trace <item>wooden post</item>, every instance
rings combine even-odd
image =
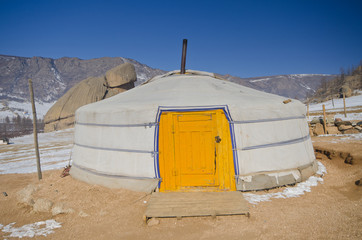
[[[323,103],[322,107],[323,105],[323,122],[324,130],[324,134],[327,134],[326,121],[326,117],[325,106]]]
[[[345,96],[345,94],[343,91],[343,97],[344,111],[344,116],[347,117],[346,110]]]
[[[42,175],[40,161],[39,148],[38,144],[37,127],[37,121],[36,110],[35,105],[33,88],[31,79],[29,79],[29,88],[32,106],[33,118],[33,126],[34,142],[36,155],[37,161],[37,165],[38,179],[40,180],[42,179]]]
[[[335,107],[334,103],[334,99],[332,94],[332,101],[333,109]]]
[[[307,103],[307,117],[309,120],[309,100]]]

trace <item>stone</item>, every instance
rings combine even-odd
[[[301,176],[301,181],[303,181],[307,180],[310,176],[314,175],[316,171],[315,170],[313,167],[314,166],[310,166],[302,169],[299,169]]]
[[[338,128],[339,131],[343,131],[353,128],[351,125],[340,125]]]
[[[123,64],[118,66],[106,72],[106,80],[109,87],[119,87],[123,85],[131,82],[135,82],[137,79],[137,77],[134,66],[130,63],[125,63]]]
[[[362,186],[362,179],[358,179],[360,180],[355,181],[355,185],[360,186]]]
[[[147,224],[149,227],[154,226],[159,224],[161,222],[159,220],[155,218],[150,218],[152,219],[148,220]]]
[[[270,176],[266,174],[258,174],[260,175],[256,175],[252,176],[252,180],[250,182],[246,181],[240,181],[244,188],[244,190],[266,189],[269,189],[274,187],[278,185],[277,182],[277,180],[275,176]]]
[[[315,126],[314,130],[313,131],[314,135],[319,136],[319,135],[323,135],[324,133],[324,129],[322,124],[321,123],[317,123]]]
[[[321,123],[321,122],[320,118],[316,117],[314,117],[311,122],[311,124],[314,124]]]
[[[356,134],[360,133],[360,131],[356,129],[352,128],[350,129],[346,129],[348,130],[343,131],[343,134]]]
[[[326,123],[329,124],[334,124],[335,120],[334,118],[335,114],[330,114],[326,116]]]
[[[341,133],[338,129],[338,127],[334,126],[330,126],[326,128],[328,129],[327,130],[328,134],[340,134]]]
[[[349,155],[345,160],[344,163],[349,164],[351,164],[352,166],[353,162],[353,157]]]
[[[280,186],[288,185],[289,184],[296,183],[296,179],[294,178],[293,174],[287,174],[289,175],[279,176],[278,177],[278,181]]]
[[[338,127],[342,125],[351,125],[353,124],[349,121],[342,121],[338,122],[335,122],[335,125]]]
[[[313,130],[310,128],[309,129],[309,134],[310,136],[314,136]]]
[[[68,208],[64,203],[58,202],[59,203],[55,203],[54,206],[53,206],[51,211],[53,216],[60,214],[67,214],[72,213],[75,211],[71,208]]]
[[[355,125],[357,126],[353,127],[361,132],[362,131],[362,127],[361,127],[357,125]]]
[[[51,200],[47,199],[46,199],[41,198],[36,200],[33,206],[33,211],[36,212],[50,212],[51,209],[53,205],[53,202]]]
[[[21,190],[17,193],[17,198],[19,203],[32,206],[34,203],[34,201],[32,197],[33,193],[34,193],[39,190],[39,186],[34,185],[30,184]]]
[[[90,215],[82,211],[80,211],[78,215],[83,218],[86,217],[88,217]]]
[[[342,122],[342,119],[340,118],[335,118],[335,123],[340,122]]]
[[[323,159],[323,154],[319,152],[315,152],[316,159]]]

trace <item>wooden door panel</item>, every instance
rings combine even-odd
[[[215,151],[214,136],[216,131],[215,120],[212,114],[182,114],[174,117],[175,132],[174,136],[175,140],[175,165],[179,167],[179,181],[177,185],[185,187],[186,186],[192,187],[205,186],[216,186],[218,181],[215,170]]]

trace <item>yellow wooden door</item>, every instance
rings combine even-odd
[[[234,169],[230,132],[228,122],[222,110],[214,110],[210,111],[190,112],[168,112],[161,114],[159,129],[159,157],[160,175],[162,179],[160,191],[190,191],[194,190],[215,191],[222,191],[235,190]]]
[[[189,187],[214,186],[218,186],[218,181],[216,167],[216,145],[213,137],[216,136],[216,120],[215,113],[198,113],[186,114],[182,113],[180,114],[174,114],[173,118],[175,149],[175,157],[176,185],[180,188]]]

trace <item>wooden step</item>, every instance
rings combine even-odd
[[[175,217],[179,218],[183,217],[200,216],[210,216],[233,215],[245,215],[249,217],[249,213],[248,202],[243,197],[242,193],[237,191],[230,192],[184,192],[164,193],[156,192],[152,194],[148,202],[147,208],[145,213],[144,220],[151,218],[156,218]]]

